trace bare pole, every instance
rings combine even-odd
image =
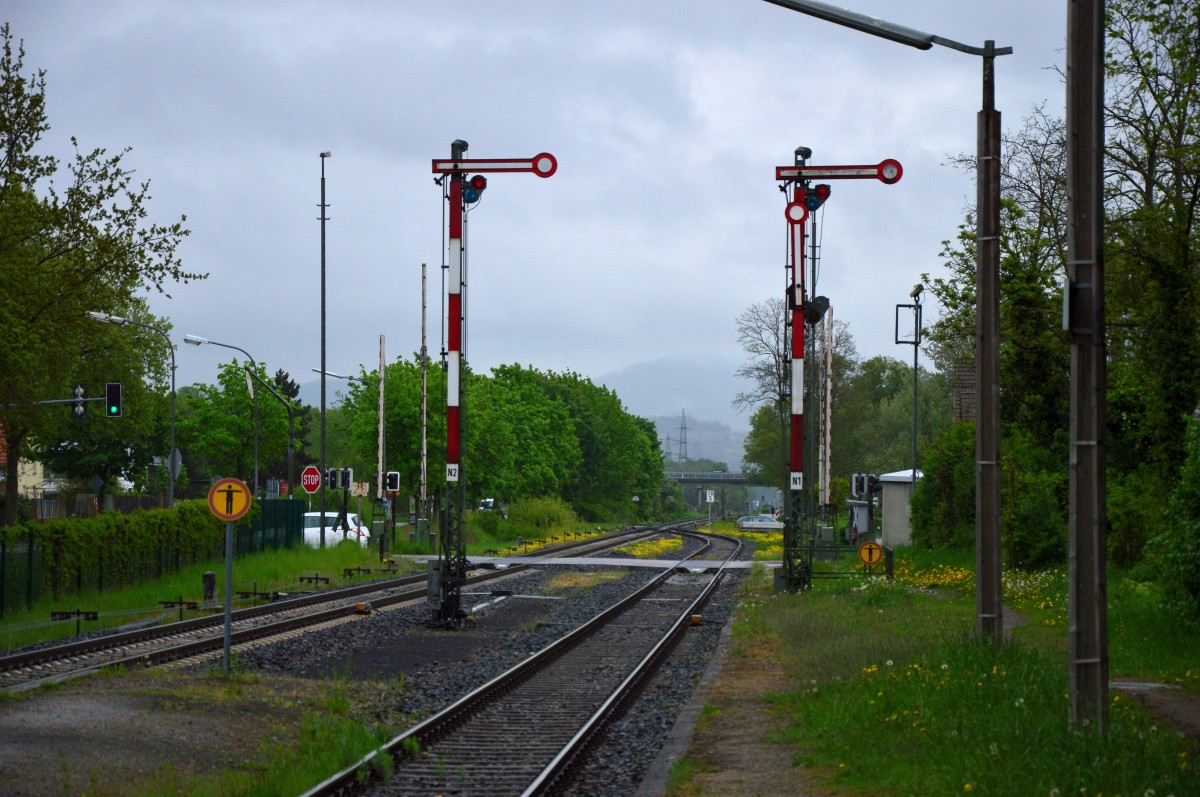
[[[385,406],[384,399],[386,362],[385,351],[385,336],[381,333],[379,344],[378,424],[377,459],[377,488],[376,495],[379,500],[384,498],[385,460]]]
[[[427,462],[427,398],[428,388],[427,381],[428,361],[426,332],[427,328],[427,265],[422,262],[421,271],[421,348],[420,352],[421,364],[421,445],[420,468],[420,511],[421,515],[427,515],[428,509],[427,489],[428,485]]]
[[[1066,136],[1069,233],[1067,286],[1064,320],[1071,341],[1068,652],[1069,666],[1070,721],[1074,728],[1104,734],[1107,725],[1108,683],[1105,462],[1106,384],[1103,247],[1104,63],[1104,0],[1068,0]]]
[[[320,369],[321,373],[320,384],[320,474],[322,482],[319,498],[319,511],[321,516],[320,547],[325,548],[325,522],[327,478],[326,439],[326,302],[326,216],[327,205],[326,201],[325,158],[332,156],[330,151],[320,153],[321,170],[320,227],[321,247],[320,260],[321,283],[320,292]]]

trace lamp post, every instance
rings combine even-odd
[[[171,357],[171,409],[170,446],[167,460],[168,476],[168,508],[172,508],[174,504],[174,489],[175,475],[174,471],[175,449],[176,404],[175,374],[176,370],[175,359],[175,348],[165,330],[135,320],[97,312],[91,311],[86,314],[95,320],[120,326],[132,324],[152,331],[162,335],[167,342]]]
[[[913,304],[896,304],[895,344],[911,344],[913,348],[913,397],[912,430],[912,493],[914,493],[917,480],[918,424],[918,363],[919,347],[922,340],[921,320],[922,316],[922,308],[920,303],[923,285],[918,283],[909,294]],[[901,309],[912,311],[913,331],[911,340],[902,338],[900,331]]]
[[[259,478],[259,406],[257,394],[252,392],[254,400],[254,418],[255,432],[253,494],[258,497]],[[190,345],[199,346],[206,344],[220,346],[238,351],[245,355],[250,362],[255,372],[257,372],[257,363],[251,355],[240,347],[215,341],[195,335],[188,334],[184,335],[184,342]]]
[[[982,58],[982,105],[977,124],[977,206],[976,365],[977,397],[976,456],[976,636],[1003,643],[1001,588],[999,430],[999,300],[1000,114],[994,106],[994,58],[1012,53],[1012,47],[996,48],[994,41],[986,40],[982,49],[814,0],[765,0],[771,4],[926,51],[935,44]]]

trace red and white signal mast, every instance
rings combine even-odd
[[[815,249],[810,263],[809,282],[805,270],[807,225],[811,225],[815,235],[815,212],[832,195],[829,184],[809,185],[813,180],[836,179],[875,179],[890,185],[900,181],[903,171],[901,164],[892,158],[875,165],[843,166],[807,166],[812,151],[804,146],[796,149],[794,165],[776,167],[776,180],[784,183],[782,190],[792,189],[792,199],[785,209],[785,217],[791,228],[790,258],[787,301],[789,310],[790,384],[791,410],[789,462],[790,468],[788,514],[785,523],[784,557],[781,589],[802,590],[811,586],[816,517],[813,509],[812,478],[815,462],[805,460],[805,326],[819,324],[829,308],[829,300],[823,296],[809,296],[809,289],[815,289]],[[815,398],[818,390],[807,393]]]
[[[461,455],[462,439],[462,369],[464,357],[463,342],[466,322],[463,295],[465,280],[463,235],[465,211],[479,200],[488,183],[486,173],[525,172],[544,178],[551,176],[557,170],[557,162],[553,155],[542,153],[525,159],[464,159],[469,143],[456,139],[451,145],[450,160],[432,160],[432,173],[442,175],[443,194],[449,205],[447,279],[447,341],[445,356],[447,379],[447,415],[446,498],[440,525],[440,554],[437,570],[430,573],[429,595],[440,603],[435,620],[443,624],[456,624],[461,618],[461,587],[465,583],[467,564],[462,528],[465,505],[465,480]]]

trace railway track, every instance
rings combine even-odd
[[[154,666],[201,656],[223,648],[224,616],[218,614],[169,624],[91,638],[0,657],[0,691],[20,691],[90,673],[108,666]],[[426,576],[417,575],[372,582],[242,609],[233,613],[232,645],[242,645],[353,617],[359,612],[359,604],[369,603],[375,610],[426,598]],[[643,527],[610,535],[541,548],[531,556],[586,555],[607,550],[662,531],[665,527]],[[528,569],[531,565],[514,565],[502,570],[478,574],[468,579],[467,585],[479,585]]]
[[[690,572],[685,558],[616,604],[520,664],[463,697],[307,792],[303,797],[329,797],[333,795],[412,795],[486,794],[493,797],[569,793],[571,772],[581,763],[607,723],[616,717],[692,622],[725,573],[724,563],[715,573]],[[725,564],[737,556],[742,544],[733,538],[715,537],[730,553],[721,557]],[[691,560],[710,552],[711,541],[687,558]],[[374,776],[377,771],[392,771],[386,783]],[[395,765],[381,763],[390,758]]]

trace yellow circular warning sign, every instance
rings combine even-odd
[[[883,557],[883,551],[879,543],[872,541],[868,541],[861,544],[858,549],[858,556],[863,563],[868,566],[872,566],[881,562]]]
[[[234,521],[243,517],[249,510],[251,503],[251,495],[247,485],[238,478],[222,478],[211,486],[208,495],[208,505],[213,514],[221,520]]]

